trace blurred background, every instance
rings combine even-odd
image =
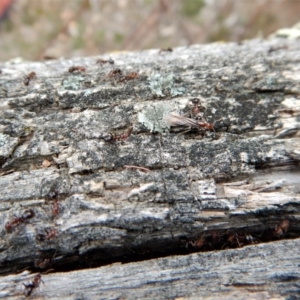
[[[245,39],[266,37],[277,29],[284,27],[289,27],[300,21],[300,0],[68,0],[0,0],[0,61],[5,61],[17,57],[22,57],[27,60],[38,60],[53,57],[57,58],[62,56],[67,58],[78,56],[100,55],[108,52],[157,48],[163,49],[171,47],[218,41],[233,41],[238,42]]]

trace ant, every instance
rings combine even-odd
[[[24,81],[24,85],[28,86],[30,82],[30,80],[32,80],[36,77],[36,73],[35,72],[31,72],[27,75],[26,75],[23,77]]]
[[[34,262],[34,266],[37,268],[44,269],[50,266],[51,266],[52,260],[52,258],[46,258],[42,259],[36,259]]]
[[[166,48],[163,48],[159,50],[159,54],[163,52],[171,52],[174,50],[170,47]]]
[[[132,80],[137,77],[138,74],[136,72],[132,72],[126,75],[122,78],[118,81],[120,82],[124,82],[126,80]]]
[[[59,212],[59,211],[58,194],[55,192],[50,192],[46,195],[46,199],[48,200],[52,200],[52,198],[54,202],[52,204],[51,208],[52,214],[53,216],[57,216]]]
[[[19,225],[19,224],[24,222],[28,219],[30,219],[34,217],[35,215],[34,211],[30,209],[31,210],[25,210],[23,214],[19,217],[14,216],[12,220],[7,222],[5,225],[5,228],[7,232],[11,231],[14,225],[15,226]]]
[[[193,115],[197,115],[200,111],[200,105],[199,107],[200,100],[198,98],[194,98],[189,101],[191,101],[193,105],[192,109],[192,113]]]
[[[202,236],[201,238],[195,241],[188,241],[186,245],[186,247],[187,249],[190,244],[192,247],[196,249],[200,249],[204,244],[205,241]]]
[[[287,220],[283,220],[279,225],[275,225],[275,232],[274,232],[276,236],[280,237],[281,236],[285,233],[286,233],[289,227],[289,221]]]
[[[104,140],[108,142],[115,141],[125,140],[131,135],[133,128],[134,127],[130,126],[125,133],[118,135],[109,134],[108,136],[104,137]]]
[[[85,72],[86,70],[86,68],[82,66],[73,66],[69,68],[68,71],[68,72],[72,73],[79,72]]]
[[[118,69],[114,69],[107,74],[107,77],[111,77],[110,78],[118,76],[122,76],[122,72],[121,69],[117,68]]]
[[[57,250],[55,250],[54,255],[51,257],[40,257],[34,261],[34,266],[37,268],[44,269],[48,267],[52,267],[51,266],[53,262],[53,260],[56,254]]]
[[[110,57],[109,60],[99,59],[97,59],[96,63],[99,64],[103,65],[104,64],[108,63],[112,65],[114,64],[114,59],[113,61]]]
[[[42,279],[41,280],[41,275],[39,274],[37,274],[30,283],[26,284],[27,283],[23,283],[24,287],[25,287],[24,294],[26,297],[30,296],[34,288],[40,287],[39,286],[40,282],[43,282],[44,283]]]
[[[57,198],[55,198],[54,203],[53,203],[51,208],[52,214],[53,216],[57,216],[59,213],[59,204]]]
[[[38,241],[42,241],[49,240],[55,237],[57,233],[57,230],[55,229],[50,229],[52,230],[45,229],[46,234],[37,234],[36,238]]]

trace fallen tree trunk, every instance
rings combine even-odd
[[[35,271],[42,271],[51,268],[55,271],[92,267],[119,261],[123,262],[141,260],[174,254],[188,254],[193,251],[222,250],[281,239],[298,237],[299,175],[300,146],[299,131],[299,41],[252,41],[241,44],[211,44],[178,48],[166,53],[155,50],[111,55],[110,63],[96,64],[96,57],[33,63],[6,63],[0,66],[1,104],[0,112],[1,216],[1,275],[10,274],[25,268]],[[166,120],[178,113],[180,122],[190,122],[193,128],[170,127]]]
[[[222,299],[276,299],[297,298],[299,294],[299,267],[300,259],[295,247],[300,248],[300,239],[290,241],[283,241],[236,249],[231,249],[217,252],[201,253],[164,258],[136,263],[123,264],[115,264],[99,268],[63,273],[54,273],[41,276],[45,283],[38,288],[31,292],[33,296],[43,299],[170,299],[178,298],[183,299],[197,298]],[[22,283],[28,284],[35,277],[24,272],[18,275],[2,277],[1,296],[19,300],[23,292]]]

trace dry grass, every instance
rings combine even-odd
[[[259,36],[264,37],[279,28],[291,26],[299,20],[300,1],[296,0],[197,0],[74,0],[70,1],[56,0],[17,0],[11,7],[7,18],[0,23],[0,62],[19,56],[31,60],[41,59],[45,56],[66,57],[96,55],[113,51],[136,50],[150,48],[163,48],[216,41],[238,41]]]

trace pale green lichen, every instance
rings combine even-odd
[[[138,114],[138,121],[144,125],[151,132],[157,132],[161,133],[169,129],[169,125],[166,124],[163,120],[164,116],[168,115],[172,109],[172,107],[168,104],[162,104],[158,105],[152,106],[146,108],[146,109],[139,113]]]
[[[159,74],[154,74],[148,78],[149,84],[151,91],[155,96],[160,97],[165,97],[169,95],[173,97],[182,95],[185,91],[185,88],[176,86],[175,82],[175,78],[174,74],[170,74],[166,76],[163,76]]]
[[[64,89],[71,90],[77,90],[81,88],[81,84],[80,83],[86,79],[82,76],[76,75],[69,75],[69,76],[65,78],[62,82]]]

